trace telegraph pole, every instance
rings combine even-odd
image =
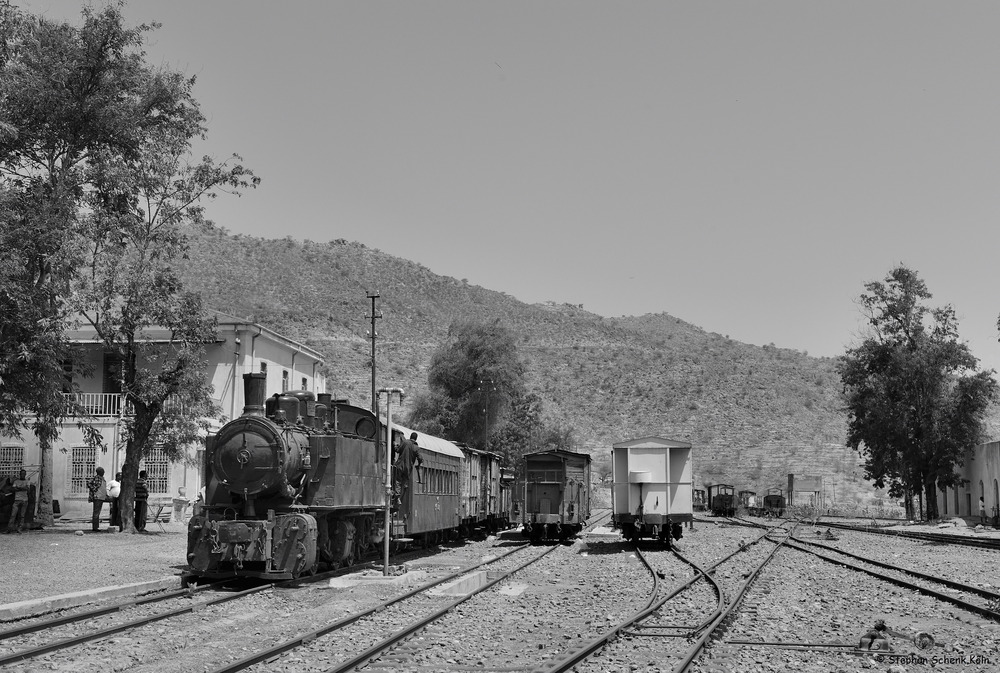
[[[371,329],[369,333],[371,341],[371,355],[370,359],[371,375],[371,388],[372,392],[371,403],[371,411],[378,417],[378,400],[376,390],[376,368],[375,347],[377,336],[375,325],[375,321],[382,318],[381,312],[376,312],[376,301],[380,296],[379,291],[367,292],[367,296],[371,301],[371,315],[365,317],[371,319]]]
[[[391,463],[392,447],[392,432],[393,428],[391,403],[393,394],[397,394],[401,406],[406,392],[402,388],[394,387],[378,389],[375,394],[386,393],[386,445],[384,454],[385,466],[384,484],[385,502],[384,510],[385,524],[383,554],[384,558],[383,571],[383,576],[389,576],[390,540],[392,529],[391,503],[392,499],[392,467]]]

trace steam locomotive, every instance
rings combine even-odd
[[[266,398],[264,373],[244,374],[246,406],[242,416],[229,422],[207,441],[204,463],[205,503],[189,522],[185,582],[204,578],[247,576],[271,579],[291,579],[327,568],[347,566],[378,553],[387,534],[398,545],[406,543],[432,544],[482,531],[491,532],[510,526],[511,478],[501,470],[499,455],[427,435],[418,436],[416,461],[386,465],[386,424],[370,411],[323,393],[317,398],[309,391],[291,391]],[[393,447],[412,431],[393,424]],[[390,489],[386,487],[387,469],[392,476]]]

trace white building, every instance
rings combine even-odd
[[[948,488],[946,492],[937,491],[938,511],[941,516],[979,517],[979,497],[984,499],[987,517],[991,519],[1000,513],[1000,440],[979,445],[966,452],[965,464],[956,471],[968,483],[958,488]]]
[[[67,378],[72,377],[80,392],[73,394],[93,413],[92,425],[100,430],[109,449],[106,453],[87,446],[75,418],[67,418],[53,450],[53,496],[63,517],[89,519],[91,510],[86,483],[97,466],[104,466],[106,478],[110,479],[123,463],[125,448],[120,436],[122,417],[128,411],[123,407],[118,375],[119,363],[115,355],[105,351],[93,330],[82,329],[71,333],[71,340],[83,347],[85,362],[66,363]],[[206,348],[207,374],[214,388],[214,397],[228,419],[241,415],[244,404],[242,374],[249,372],[267,372],[267,394],[293,389],[309,390],[317,394],[325,392],[325,379],[319,371],[323,358],[318,352],[259,325],[218,313],[217,339]],[[202,485],[201,467],[204,445],[189,446],[187,462],[170,463],[162,452],[155,449],[142,461],[141,468],[147,470],[151,506],[168,503],[184,488],[188,498],[194,498]],[[30,482],[37,485],[40,465],[40,448],[28,429],[21,439],[0,438],[0,481],[26,468]],[[167,343],[167,330],[150,329],[140,337],[148,343]],[[91,369],[94,375],[84,378],[79,375],[80,369]]]

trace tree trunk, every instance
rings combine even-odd
[[[122,520],[123,532],[132,533],[136,532],[134,524],[134,507],[135,485],[138,479],[139,465],[141,458],[140,451],[133,450],[133,441],[130,437],[127,443],[125,459],[121,468],[122,474],[120,500],[120,515]]]
[[[147,405],[136,399],[131,400],[135,415],[131,433],[126,442],[125,459],[122,468],[121,515],[123,519],[123,532],[137,533],[134,521],[135,505],[135,485],[138,479],[139,465],[143,455],[143,448],[148,440],[156,417],[160,408]]]
[[[52,504],[53,498],[53,469],[52,446],[51,441],[40,439],[40,464],[36,522],[45,527],[54,527],[54,517]]]
[[[937,489],[935,480],[930,480],[924,484],[924,492],[926,504],[926,513],[928,522],[939,518],[939,514],[937,504]]]

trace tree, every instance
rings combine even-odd
[[[486,446],[487,449],[501,455],[505,464],[512,467],[515,479],[520,480],[523,476],[523,454],[546,449],[545,439],[548,433],[543,420],[543,407],[541,399],[534,392],[518,391],[511,397],[509,411],[493,431]]]
[[[207,157],[192,165],[189,152],[194,138],[205,135],[204,118],[192,93],[195,79],[146,65],[141,49],[145,34],[156,26],[125,27],[118,6],[83,11],[83,25],[79,28],[25,15],[7,5],[0,5],[0,26],[4,39],[0,54],[0,168],[6,192],[24,204],[20,218],[39,253],[24,262],[48,293],[43,324],[60,333],[70,312],[94,327],[105,347],[120,357],[122,391],[129,414],[125,419],[126,456],[124,461],[123,516],[129,523],[140,458],[157,442],[172,450],[195,437],[204,416],[216,414],[202,370],[205,343],[214,339],[214,322],[205,314],[199,297],[184,290],[173,267],[186,250],[186,227],[204,225],[201,202],[221,191],[237,192],[259,181],[237,158],[219,165]],[[52,367],[55,357],[46,363],[46,400],[62,381],[62,367]],[[150,345],[143,333],[155,325],[167,330],[166,344]],[[16,399],[10,404],[38,413],[31,400]],[[58,432],[59,424],[45,419],[46,438]],[[47,445],[41,435],[44,464]],[[25,304],[23,291],[17,305]]]
[[[951,307],[929,308],[922,303],[932,296],[916,273],[902,265],[892,270],[883,282],[869,282],[859,300],[867,318],[870,334],[861,344],[849,350],[838,364],[848,413],[848,444],[864,458],[865,475],[880,488],[888,486],[892,497],[905,497],[909,517],[915,515],[911,497],[919,493],[926,502],[926,517],[937,518],[936,490],[958,485],[955,468],[963,463],[965,451],[983,440],[984,414],[999,391],[992,370],[976,371],[978,363],[966,344],[959,342],[956,317]]]
[[[0,182],[4,209],[0,224],[6,259],[2,271],[2,352],[0,366],[5,383],[1,403],[4,434],[19,434],[26,413],[33,417],[32,427],[41,445],[39,515],[43,524],[51,524],[52,446],[66,414],[78,411],[66,405],[61,394],[65,385],[63,365],[71,350],[63,335],[72,322],[68,285],[77,268],[82,248],[77,232],[80,198],[87,186],[87,164],[93,151],[114,147],[124,150],[118,91],[130,81],[128,74],[135,66],[121,50],[136,39],[138,31],[122,31],[115,9],[96,16],[85,10],[85,26],[81,29],[27,15],[5,2],[0,5]]]
[[[445,436],[455,441],[485,446],[494,430],[503,423],[514,402],[524,394],[524,364],[519,358],[513,333],[497,321],[489,323],[458,321],[449,326],[448,341],[433,354],[428,375],[429,392],[418,395],[409,417],[410,424],[424,431]]]

